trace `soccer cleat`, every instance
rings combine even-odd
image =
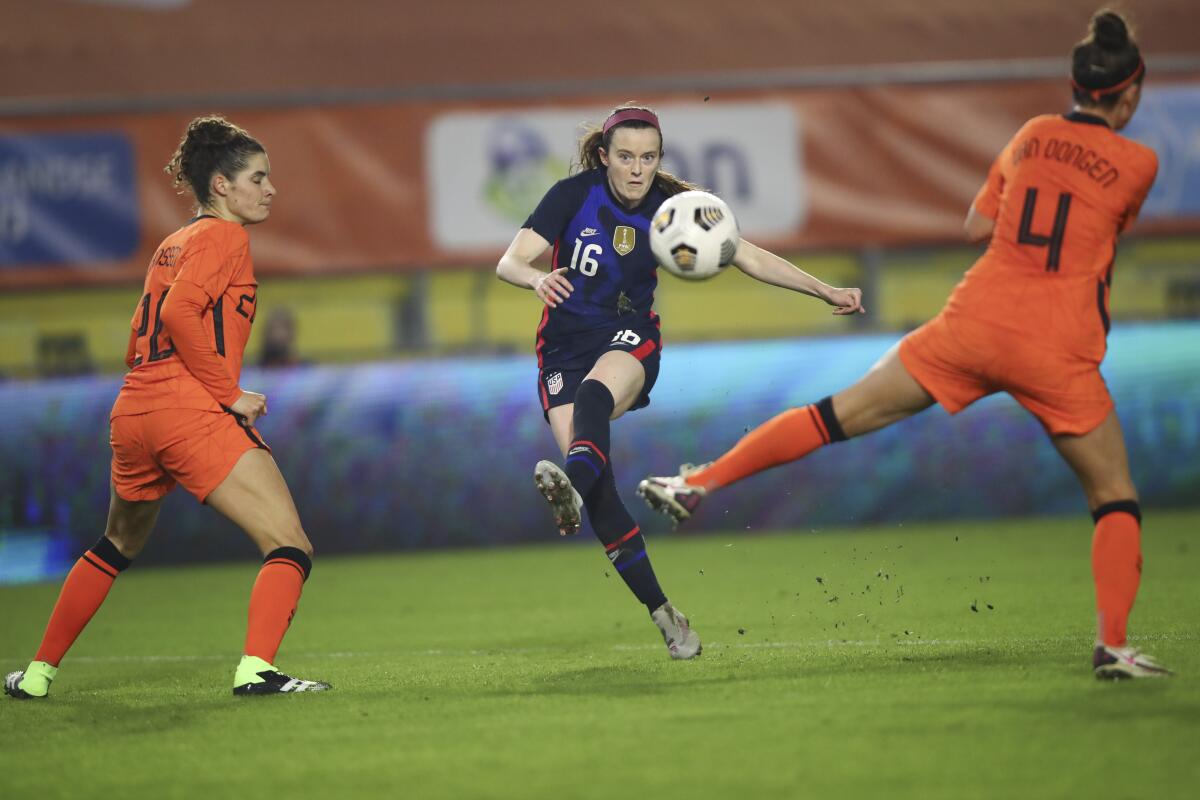
[[[50,684],[57,675],[57,668],[45,662],[33,661],[26,670],[9,673],[5,678],[4,685],[4,693],[16,699],[39,699],[47,697]]]
[[[652,619],[661,631],[671,658],[679,660],[690,659],[700,654],[702,649],[700,638],[696,632],[690,628],[687,618],[668,602],[651,612]]]
[[[333,688],[329,683],[296,679],[282,673],[263,659],[252,656],[243,656],[236,672],[233,691],[234,695],[270,695],[275,694],[324,691]]]
[[[649,477],[641,481],[637,488],[637,492],[653,510],[668,515],[677,523],[686,521],[698,507],[707,493],[703,487],[691,485],[685,482],[687,476],[699,469],[690,464],[683,464],[678,475],[669,477]]]
[[[1155,662],[1153,658],[1145,655],[1135,648],[1129,647],[1112,647],[1104,645],[1096,645],[1093,656],[1093,672],[1098,679],[1115,680],[1138,678],[1168,677],[1174,673]]]
[[[553,462],[543,459],[536,464],[534,477],[535,483],[543,496],[550,505],[560,534],[564,536],[578,533],[581,526],[581,509],[583,505],[582,499],[571,483],[565,472]]]

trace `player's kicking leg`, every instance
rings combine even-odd
[[[1167,677],[1171,672],[1127,643],[1126,626],[1140,583],[1142,560],[1140,545],[1141,514],[1136,491],[1129,473],[1126,450],[1120,425],[1115,413],[1110,411],[1108,417],[1096,428],[1084,435],[1059,435],[1052,438],[1055,446],[1077,475],[1087,495],[1095,525],[1092,549],[1092,563],[1097,605],[1097,636],[1093,652],[1093,672],[1100,679]]]
[[[16,699],[36,699],[48,697],[50,685],[57,675],[60,662],[104,601],[115,580],[140,552],[153,529],[161,504],[161,499],[146,501],[127,501],[118,496],[114,490],[111,494],[110,507],[105,535],[80,557],[66,578],[34,659],[25,670],[9,673],[5,678],[3,692]]]
[[[909,372],[901,360],[898,346],[891,348],[862,378],[849,388],[814,404],[785,411],[746,434],[734,447],[714,461],[699,467],[683,466],[677,476],[650,477],[639,483],[638,492],[650,507],[673,518],[678,523],[689,519],[709,493],[775,466],[801,459],[819,448],[882,428],[920,412],[934,403],[934,399]]]
[[[208,495],[205,502],[240,526],[253,540],[265,557],[251,594],[247,632],[242,658],[235,672],[233,693],[239,695],[268,695],[328,690],[331,686],[324,682],[292,678],[273,666],[277,651],[295,613],[303,586],[312,568],[312,547],[302,527],[288,488],[273,459],[266,450],[247,450],[223,482]]]
[[[581,525],[580,505],[587,509],[589,521],[613,567],[639,602],[645,605],[673,659],[686,660],[701,654],[700,636],[692,629],[686,617],[668,601],[659,584],[647,552],[645,541],[640,529],[620,499],[609,454],[609,422],[629,409],[642,391],[645,373],[641,364],[627,353],[611,352],[602,356],[574,395],[575,403],[549,409],[548,417],[557,443],[566,457],[566,469],[560,469],[550,461],[539,462],[535,477],[559,522],[560,533],[574,533]],[[565,517],[571,524],[566,530],[561,522]]]

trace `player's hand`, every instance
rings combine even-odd
[[[261,417],[267,415],[267,400],[264,394],[253,392],[243,391],[240,397],[230,408],[233,413],[245,419],[252,425]]]
[[[822,299],[835,308],[832,313],[836,315],[848,315],[858,313],[867,313],[862,304],[862,291],[858,288],[835,288],[831,287],[823,293]]]
[[[550,308],[556,307],[567,299],[573,290],[573,286],[567,279],[565,274],[569,269],[565,267],[556,269],[537,279],[534,288],[535,293]]]

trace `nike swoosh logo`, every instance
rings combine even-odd
[[[589,227],[580,232],[580,237],[588,237],[593,236],[598,234],[598,230]]]

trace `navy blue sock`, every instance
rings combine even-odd
[[[638,600],[652,611],[667,601],[660,587],[646,550],[644,539],[639,528],[620,499],[610,465],[604,470],[584,502],[595,535],[605,546],[607,555],[620,576]]]
[[[577,390],[574,400],[573,420],[574,438],[569,447],[564,469],[576,491],[586,500],[607,466],[610,440],[610,419],[614,406],[614,399],[606,386],[598,380],[585,380]]]

